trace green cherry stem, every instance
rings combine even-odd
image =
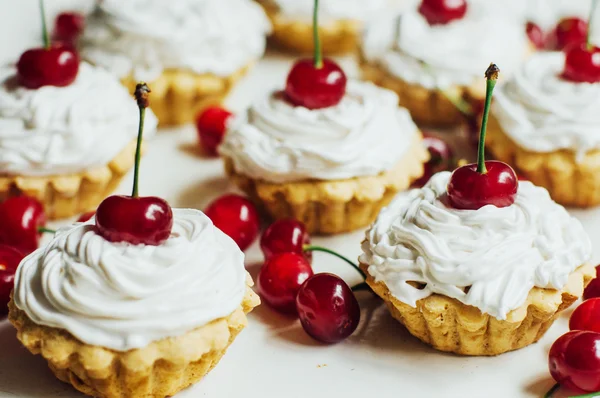
[[[339,258],[347,263],[357,270],[364,279],[366,279],[366,274],[353,262],[344,256],[332,250],[323,247],[311,245],[305,245],[302,249],[306,252],[310,252],[314,251],[323,252],[330,254]]]
[[[598,2],[598,0],[593,0],[588,19],[588,26],[586,40],[586,45],[588,50],[591,51],[593,48],[591,41],[592,21],[594,20],[594,17]]]
[[[477,168],[477,173],[486,174],[487,170],[485,164],[485,142],[489,111],[492,99],[492,94],[497,81],[500,69],[492,62],[485,73],[486,81],[486,94],[481,127],[478,147]]]
[[[38,227],[38,233],[50,233],[55,234],[56,232],[56,230],[44,227]]]
[[[318,16],[319,0],[314,0],[313,19],[313,29],[314,51],[314,65],[316,69],[321,69],[323,66],[323,61],[321,45],[320,37],[319,35]]]
[[[44,44],[45,49],[50,49],[50,42],[47,28],[45,10],[44,4],[44,0],[39,0],[39,6],[41,15],[42,29],[42,36]]]
[[[560,388],[560,384],[559,383],[555,383],[544,395],[543,398],[551,398],[554,393]]]
[[[145,82],[141,82],[136,85],[136,87],[134,95],[138,104],[139,112],[139,123],[137,139],[137,143],[135,157],[134,180],[133,184],[132,197],[138,197],[139,195],[138,189],[139,181],[139,173],[141,157],[141,152],[143,132],[145,115],[145,111],[149,104],[148,96],[151,91]]]
[[[568,397],[570,398],[595,398],[600,397],[600,391],[597,392],[589,393],[581,395],[573,396]]]

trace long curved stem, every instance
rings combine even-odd
[[[139,195],[138,189],[139,181],[139,173],[141,157],[142,138],[143,134],[143,130],[145,115],[145,108],[140,106],[139,111],[139,124],[137,140],[137,144],[135,156],[134,177],[132,195],[132,197],[138,197]]]
[[[319,0],[314,0],[313,19],[313,29],[314,51],[314,64],[315,68],[320,69],[323,67],[323,61],[320,37],[319,37],[318,14]]]
[[[586,43],[588,50],[591,50],[593,47],[591,40],[592,23],[594,19],[594,17],[598,2],[598,0],[593,0],[588,19],[588,28],[587,32]]]
[[[350,265],[354,268],[360,273],[364,280],[365,278],[366,280],[366,274],[359,268],[360,267],[344,256],[332,250],[323,247],[310,245],[307,245],[303,248],[305,252],[311,251],[315,251],[324,252],[335,256],[341,259]]]
[[[570,398],[593,398],[600,397],[600,391],[597,392],[589,393],[581,395],[573,396],[568,397]]]
[[[57,231],[49,228],[43,227],[38,227],[38,233],[50,233],[55,234],[56,232]]]
[[[39,0],[39,5],[41,17],[42,27],[42,35],[44,46],[47,49],[51,48],[50,47],[50,42],[47,28],[45,10],[44,4],[44,0]]]
[[[561,384],[557,383],[553,385],[551,389],[547,391],[543,398],[551,398],[554,393],[560,388],[560,385]]]
[[[486,95],[481,128],[478,147],[477,172],[486,175],[487,171],[485,164],[485,143],[487,126],[490,107],[492,99],[492,94],[498,78],[499,69],[496,65],[492,63],[485,72],[486,80]]]

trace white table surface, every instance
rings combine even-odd
[[[207,397],[316,398],[376,396],[380,398],[423,397],[540,397],[553,383],[547,369],[547,353],[553,341],[567,330],[568,312],[560,318],[540,342],[518,351],[491,358],[468,358],[438,352],[419,342],[391,317],[379,299],[366,292],[360,292],[359,301],[362,309],[360,326],[353,336],[341,344],[329,346],[318,344],[306,335],[297,321],[278,315],[264,304],[250,314],[248,327],[237,339],[219,365],[200,383],[181,393],[177,397]],[[221,160],[203,157],[198,149],[195,130],[191,125],[171,131],[166,131],[149,143],[147,154],[143,160],[140,185],[142,194],[163,196],[175,207],[204,208],[209,201],[225,192],[233,190],[223,174]],[[14,330],[7,321],[0,321],[0,397],[82,397],[78,392],[54,378],[42,358],[30,354],[17,341]],[[0,62],[12,62],[24,48],[39,43],[38,17],[35,0],[0,0]],[[241,110],[256,97],[273,87],[282,85],[292,58],[270,54],[236,88],[226,103],[232,110]],[[332,248],[352,258],[357,258],[364,231],[313,240],[317,243]],[[330,271],[338,274],[352,284],[360,281],[354,271],[336,259],[316,252],[314,264],[316,271]],[[598,236],[600,229],[600,210],[574,211],[592,237]],[[247,268],[254,277],[263,259],[256,242],[247,252]],[[46,0],[50,19],[57,9],[70,5],[85,6],[88,0]],[[468,147],[462,139],[453,136],[452,141],[460,154]],[[351,59],[345,59],[343,64],[352,75],[357,69]],[[128,177],[118,191],[128,194],[132,181]],[[598,261],[600,252],[594,248],[594,261]],[[567,396],[560,392],[557,397]]]

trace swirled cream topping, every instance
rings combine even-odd
[[[382,11],[398,6],[401,1],[405,2],[410,0],[371,0],[367,1],[361,0],[329,0],[319,3],[319,21],[324,22],[340,20],[345,20],[364,21]],[[313,14],[314,0],[271,0],[278,8],[280,13],[285,17],[296,20],[298,19],[309,22],[312,20]]]
[[[369,265],[368,272],[377,281],[384,282],[396,299],[414,307],[417,301],[435,293],[454,298],[465,304],[473,306],[498,319],[506,319],[508,313],[522,305],[533,287],[560,289],[566,284],[569,274],[591,258],[591,243],[579,221],[569,215],[565,209],[551,200],[547,191],[528,182],[521,182],[515,203],[508,207],[500,208],[490,205],[474,210],[458,210],[447,206],[445,195],[451,172],[442,172],[433,176],[426,186],[397,197],[380,215],[366,235],[360,261]],[[408,284],[415,281],[421,288]]]
[[[37,250],[24,259],[18,269],[15,280],[14,300],[17,307],[25,312],[30,319],[38,324],[66,330],[84,343],[121,351],[143,347],[153,341],[182,334],[232,313],[241,304],[246,288],[246,272],[244,266],[244,256],[234,241],[214,226],[208,217],[198,210],[174,209],[174,222],[171,237],[159,246],[135,245],[109,242],[95,232],[94,220],[60,229],[53,240],[45,247]]]
[[[511,73],[520,65],[528,50],[528,42],[523,25],[523,21],[517,18],[508,18],[505,12],[500,13],[490,8],[489,2],[471,2],[464,18],[441,25],[430,25],[424,17],[414,8],[398,15],[392,15],[372,21],[368,26],[363,36],[362,51],[366,61],[376,63],[393,75],[407,82],[431,89],[438,88],[444,89],[456,85],[466,86],[473,84],[477,78],[482,78],[482,73],[492,61],[500,66],[504,73]]]
[[[82,62],[77,78],[71,85],[64,87],[45,86],[34,90],[18,86],[15,67],[0,68],[0,174],[37,176],[75,173],[106,164],[122,151],[128,143],[136,138],[139,120],[136,102],[123,86],[110,73]],[[158,119],[148,110],[145,123],[145,137],[152,135],[156,129]]]
[[[534,152],[551,152],[562,149],[567,149],[576,152],[578,158],[582,159],[586,152],[593,149],[600,149],[600,83],[577,83],[561,78],[565,60],[564,52],[555,53],[537,53],[531,57],[512,79],[495,92],[492,110],[493,114],[506,134],[521,147]]]
[[[131,75],[137,80],[154,80],[166,69],[185,69],[200,74],[209,73],[221,76],[228,76],[262,56],[265,50],[266,36],[270,29],[270,24],[260,5],[248,0],[179,0],[175,1],[157,0],[102,0],[97,3],[95,10],[89,18],[82,40],[82,56],[93,63],[107,68],[121,78]]]
[[[415,134],[418,130],[406,110],[398,107],[398,97],[391,91],[379,88],[369,83],[349,81],[345,95],[339,104],[326,108],[313,110],[294,106],[287,101],[281,92],[276,92],[254,104],[244,116],[236,118],[229,127],[219,151],[224,156],[231,159],[237,172],[255,178],[277,183],[307,179],[333,180],[378,174],[393,167],[407,151]]]

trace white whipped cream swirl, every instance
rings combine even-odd
[[[327,108],[311,110],[291,105],[280,92],[273,93],[250,107],[247,113],[233,120],[219,149],[221,154],[231,159],[237,172],[254,178],[277,183],[307,179],[332,180],[374,175],[393,167],[405,154],[418,130],[406,110],[398,107],[398,96],[394,93],[365,82],[349,81],[345,95],[339,104]]]
[[[362,51],[366,60],[379,64],[389,72],[405,81],[431,89],[438,88],[442,89],[457,85],[467,86],[473,84],[478,78],[483,79],[483,73],[491,62],[498,64],[503,73],[510,73],[518,67],[526,55],[528,42],[522,22],[517,18],[507,18],[506,13],[498,13],[487,4],[471,2],[464,18],[441,25],[430,25],[424,17],[414,8],[399,15],[392,15],[376,20],[369,24],[363,37]]]
[[[75,173],[106,164],[122,151],[128,143],[136,138],[139,120],[138,108],[131,94],[110,73],[82,62],[77,78],[71,85],[64,87],[45,86],[34,90],[17,85],[15,67],[0,67],[0,174],[36,176]],[[157,125],[157,118],[148,110],[145,122],[145,137],[153,136]]]
[[[442,172],[433,176],[426,186],[399,196],[381,212],[377,220],[367,232],[360,261],[369,265],[368,272],[377,281],[384,282],[396,299],[414,307],[417,301],[435,293],[454,298],[465,304],[473,306],[498,319],[506,319],[508,313],[522,305],[533,287],[560,289],[566,284],[569,274],[591,258],[591,243],[580,222],[569,215],[565,209],[551,200],[547,191],[528,182],[520,182],[515,204],[501,209],[489,204],[478,210],[459,210],[448,207],[445,203],[446,189],[451,173]],[[406,282],[416,282],[425,286],[421,289],[412,286]]]
[[[512,79],[496,91],[492,109],[493,114],[506,134],[521,147],[534,152],[552,152],[557,150],[566,149],[574,151],[580,160],[591,149],[600,149],[600,83],[577,83],[566,80],[561,77],[565,61],[564,52],[554,53],[536,53],[519,70]]]
[[[136,80],[154,80],[166,69],[186,69],[199,74],[210,73],[220,76],[228,76],[262,56],[265,50],[266,36],[270,29],[270,24],[260,5],[248,0],[179,0],[175,1],[157,0],[102,0],[97,3],[96,8],[89,18],[81,43],[83,57],[93,63],[107,68],[121,78],[133,75]]]
[[[174,222],[171,237],[159,246],[134,245],[109,242],[95,232],[94,221],[62,228],[48,245],[35,251],[23,260],[16,274],[14,296],[16,306],[25,312],[31,320],[38,324],[66,330],[84,343],[121,351],[143,347],[153,341],[180,335],[231,313],[240,305],[246,290],[246,272],[244,266],[244,256],[234,241],[214,226],[208,217],[198,210],[174,209]]]

